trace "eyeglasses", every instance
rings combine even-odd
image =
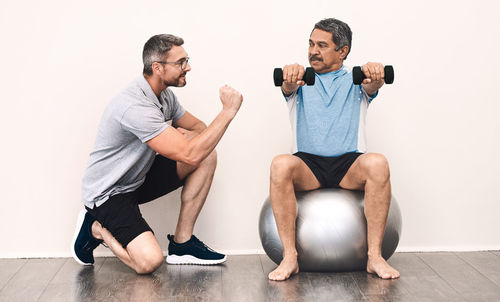
[[[179,65],[181,69],[181,70],[185,70],[187,67],[189,59],[189,57],[186,57],[186,58],[179,62],[172,62],[160,61],[156,61],[157,63],[164,64],[172,64]]]

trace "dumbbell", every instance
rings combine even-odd
[[[353,83],[356,85],[360,85],[366,77],[362,70],[360,66],[355,66],[352,71]],[[394,71],[393,66],[387,64],[384,68],[384,80],[386,84],[392,84],[394,80]]]
[[[308,66],[305,70],[304,77],[301,79],[305,81],[307,85],[314,85],[315,81],[315,73],[313,68]],[[275,67],[273,76],[274,78],[274,82],[275,86],[281,86],[283,82],[283,72],[282,68],[276,68]]]

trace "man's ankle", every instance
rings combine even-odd
[[[283,259],[288,258],[298,258],[298,253],[295,249],[295,251],[287,251],[287,252],[283,254]]]
[[[373,260],[383,258],[381,254],[381,253],[372,252],[369,252],[368,251],[367,256],[369,260]]]
[[[187,242],[191,239],[191,236],[187,237],[179,235],[175,236],[174,234],[173,239],[174,243],[177,244],[183,244]]]

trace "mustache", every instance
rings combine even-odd
[[[312,61],[318,61],[322,62],[323,61],[321,57],[314,55],[313,55],[309,57],[309,60]]]

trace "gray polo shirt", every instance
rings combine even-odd
[[[146,174],[149,170],[156,154],[146,143],[149,140],[161,133],[175,121],[182,117],[186,111],[179,103],[173,92],[168,88],[161,92],[159,100],[156,96],[145,78],[141,75],[125,89],[112,99],[106,108],[99,124],[94,148],[90,155],[88,166],[83,177],[82,188],[82,198],[85,205],[90,208],[101,205],[111,196],[118,194],[134,191],[144,182]]]

